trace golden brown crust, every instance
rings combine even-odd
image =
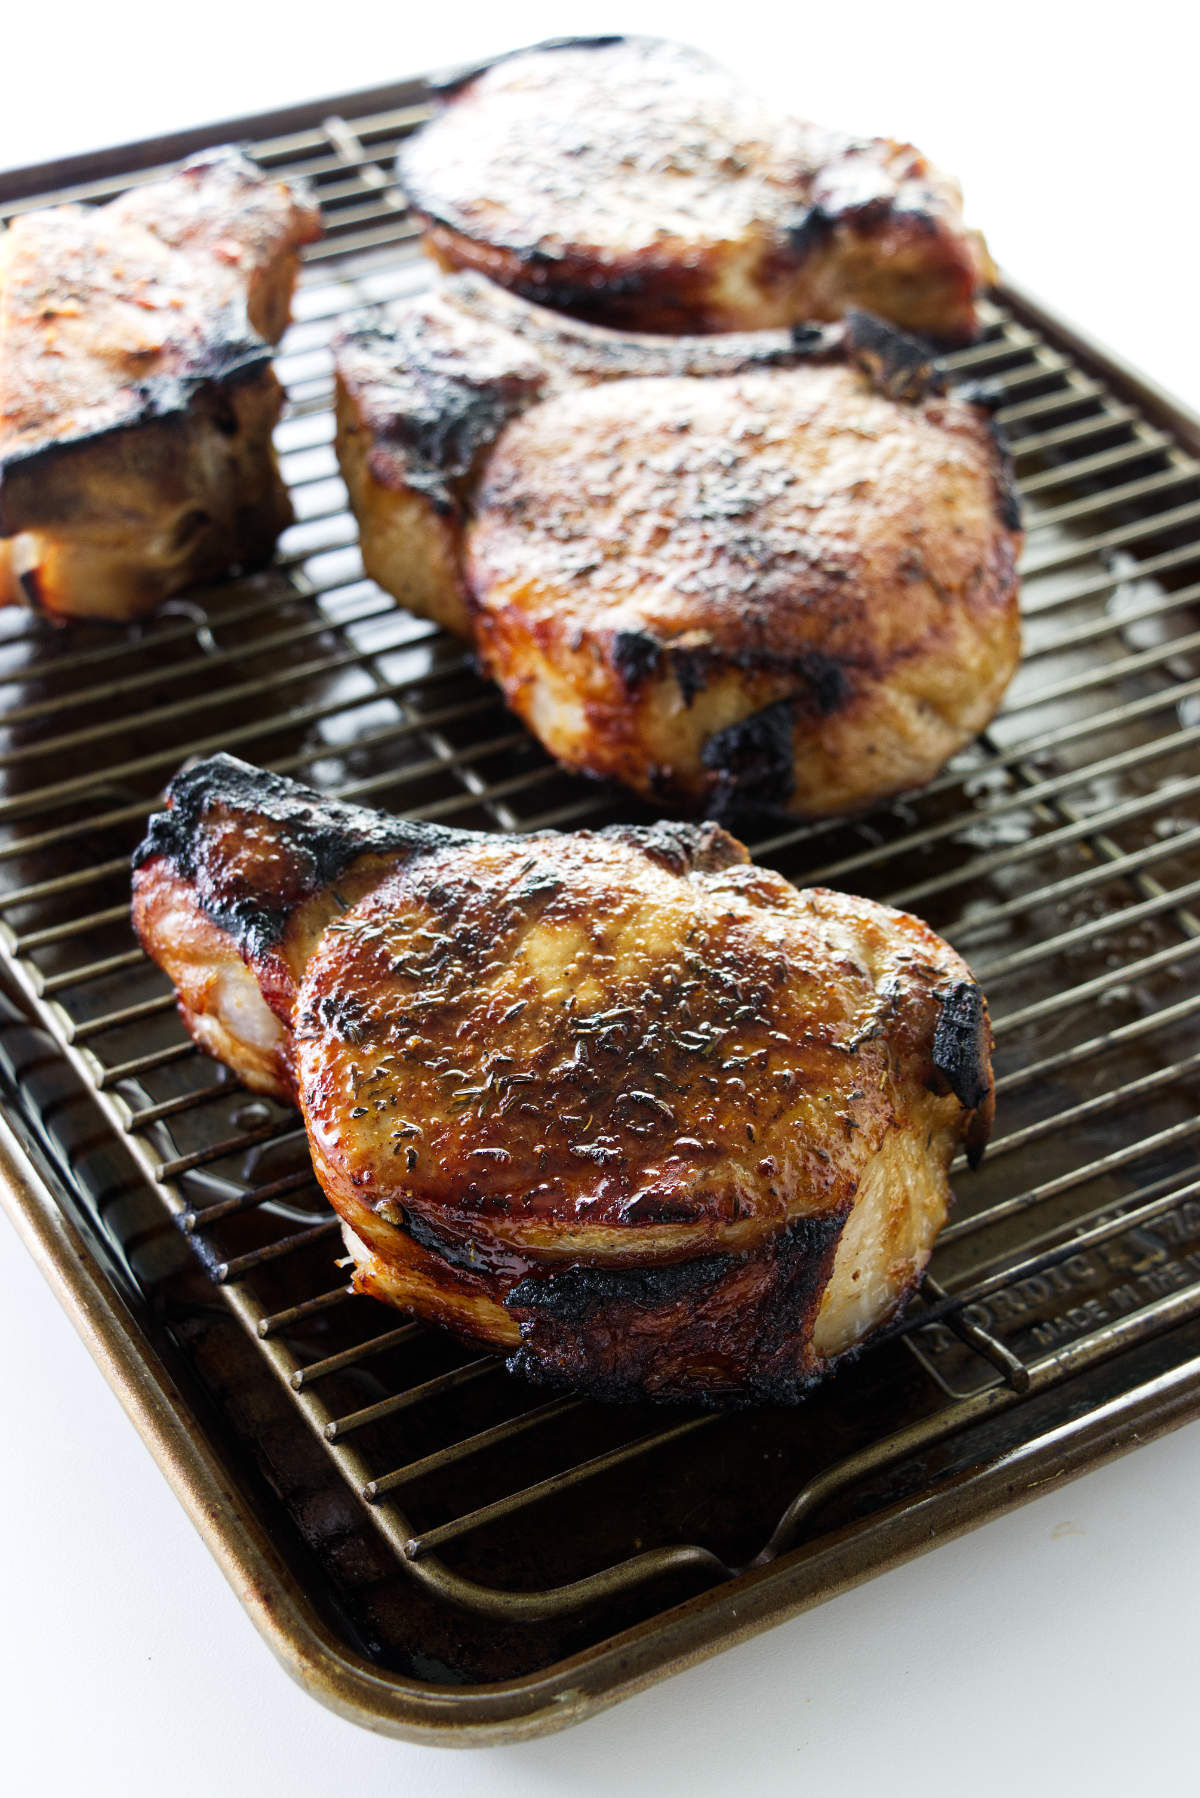
[[[521,1371],[605,1396],[791,1398],[895,1311],[920,1275],[948,1207],[947,1167],[967,1132],[986,1137],[992,1099],[987,1009],[963,962],[918,919],[820,889],[799,893],[715,826],[666,825],[513,839],[436,830],[339,806],[223,757],[183,775],[138,856],[133,917],[144,945],[175,980],[190,1029],[261,1090],[299,1095],[318,1178],[344,1223],[362,1289],[505,1351]]]
[[[545,403],[505,429],[475,498],[466,559],[481,663],[559,760],[625,781],[648,798],[702,804],[783,803],[803,816],[842,812],[925,781],[992,716],[1017,664],[1016,535],[998,516],[996,450],[978,412],[953,398],[900,406],[873,391],[859,371],[841,365],[695,381],[630,382]]]
[[[385,323],[343,334],[336,342],[337,454],[359,530],[364,564],[369,574],[406,607],[467,638],[473,629],[461,561],[462,528],[475,486],[504,423],[543,396],[573,385],[645,375],[706,374],[795,362],[796,352],[787,333],[672,341],[610,333],[528,306],[482,280],[463,276],[395,311]]]
[[[277,344],[288,325],[301,248],[320,239],[322,226],[316,201],[303,184],[272,179],[239,153],[221,148],[190,158],[171,179],[130,189],[107,209],[111,226],[139,225],[161,242],[196,258],[195,287],[202,283],[201,269],[225,269],[243,296],[249,327],[267,344]]]
[[[682,45],[635,37],[569,41],[507,56],[449,90],[434,121],[404,145],[398,161],[400,178],[426,230],[426,247],[444,269],[472,269],[533,300],[610,326],[668,332],[746,330],[838,317],[851,307],[865,307],[903,327],[950,343],[969,340],[977,329],[976,302],[993,271],[981,239],[963,225],[959,188],[910,146],[885,139],[854,139],[772,112],[708,57]]]
[[[745,1250],[794,1215],[844,1213],[891,1120],[888,1066],[900,1033],[931,1055],[939,988],[966,972],[923,925],[825,891],[799,894],[781,877],[743,863],[682,876],[621,835],[580,833],[455,847],[406,865],[325,930],[301,982],[294,1018],[302,1104],[326,1187],[384,1194],[470,1236],[484,1264],[491,1244],[547,1262],[579,1258],[610,1266],[650,1252],[677,1260],[721,1247]],[[933,1075],[932,1062],[914,1070],[922,1088]]]
[[[926,780],[993,715],[1020,657],[1016,564],[1021,538],[1005,450],[982,407],[945,392],[921,347],[860,314],[823,332],[657,340],[570,323],[460,276],[378,328],[351,336],[338,348],[339,449],[370,572],[408,605],[474,638],[483,665],[533,731],[566,765],[622,780],[649,799],[724,811],[761,803],[812,816],[849,810]]]
[[[63,207],[19,217],[0,240],[0,601],[25,600],[54,616],[135,617],[187,583],[266,559],[291,514],[270,441],[283,397],[270,367],[269,347],[286,325],[299,248],[320,231],[315,210],[300,194],[262,175],[233,152],[213,152],[100,208]]]

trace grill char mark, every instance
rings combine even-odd
[[[201,910],[250,958],[279,944],[298,908],[332,888],[360,858],[393,856],[403,861],[475,842],[475,833],[388,815],[338,800],[222,753],[203,759],[176,776],[167,790],[167,807],[149,817],[146,835],[131,857],[135,871],[161,857],[184,880],[194,884]],[[665,821],[649,826],[613,825],[595,834],[626,842],[678,873],[726,866],[746,855],[717,825]],[[231,858],[229,842],[219,833],[226,825],[253,850],[244,868]],[[443,895],[449,913],[455,909],[455,894]]]
[[[791,703],[782,699],[708,737],[702,752],[702,763],[718,777],[713,809],[723,811],[778,804],[789,796],[794,786],[793,741],[793,719]]]
[[[932,1058],[935,1066],[946,1078],[965,1109],[973,1110],[984,1102],[989,1088],[988,1069],[990,1060],[987,1037],[986,1008],[981,991],[975,983],[957,982],[942,995],[940,1013],[935,1033]]]
[[[929,396],[940,396],[946,392],[946,382],[926,343],[865,311],[855,309],[847,313],[845,324],[845,343],[848,356],[866,371],[876,390],[895,400],[916,405]]]
[[[118,439],[132,428],[150,425],[186,427],[200,398],[206,397],[219,406],[221,393],[262,379],[272,367],[272,349],[241,323],[240,336],[219,330],[199,349],[187,369],[157,374],[129,385],[133,403],[125,415],[104,424],[34,443],[19,444],[0,453],[0,535],[10,535],[36,521],[37,494],[30,489],[28,500],[16,483],[20,476],[46,477],[62,459]],[[14,502],[15,491],[25,503]]]
[[[504,1304],[519,1322],[523,1341],[506,1363],[509,1371],[555,1387],[584,1391],[601,1399],[624,1400],[649,1396],[659,1401],[712,1404],[795,1403],[824,1371],[811,1354],[810,1338],[846,1218],[845,1211],[793,1219],[762,1247],[739,1255],[716,1254],[651,1269],[570,1268],[528,1275],[508,1291]],[[687,1355],[701,1351],[708,1371],[706,1386],[699,1392],[685,1371]]]
[[[368,391],[365,410],[374,435],[373,467],[385,481],[396,452],[400,453],[401,482],[430,498],[441,513],[454,514],[461,510],[460,487],[482,451],[494,443],[507,421],[539,396],[545,376],[535,365],[515,358],[507,366],[489,361],[483,344],[476,359],[457,345],[458,355],[446,357],[426,316],[416,310],[340,337],[339,352],[343,358],[356,358],[367,370],[382,363],[391,371],[393,389],[385,406],[377,405]]]
[[[147,834],[132,856],[135,870],[160,857],[170,863],[182,879],[194,883],[200,907],[212,922],[229,933],[245,957],[257,956],[280,942],[296,909],[334,885],[361,856],[394,854],[405,859],[463,840],[463,834],[432,824],[416,823],[338,801],[284,778],[254,768],[229,755],[219,754],[202,760],[175,777],[167,792],[168,807],[150,817]],[[228,826],[251,851],[245,866],[232,855],[220,827]]]

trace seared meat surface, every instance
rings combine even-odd
[[[977,301],[994,272],[981,236],[964,226],[959,188],[910,145],[884,139],[858,139],[775,113],[704,54],[676,43],[636,37],[572,41],[518,52],[445,89],[433,121],[404,144],[397,166],[401,182],[424,227],[426,247],[445,269],[472,268],[532,300],[599,323],[637,330],[695,332],[756,329],[838,317],[851,308],[866,308],[904,328],[946,343],[967,341],[977,332]]]
[[[144,185],[99,208],[68,206],[19,216],[0,238],[0,603],[27,603],[52,615],[131,619],[192,582],[267,559],[291,513],[270,440],[283,401],[269,352],[287,324],[300,247],[320,234],[317,212],[304,195],[265,176],[234,151],[217,151],[195,159],[166,180]]]
[[[924,781],[990,720],[1020,659],[1016,564],[1021,538],[1005,450],[983,406],[945,390],[921,346],[860,313],[825,329],[669,340],[623,335],[561,319],[463,275],[338,346],[338,449],[370,574],[408,606],[475,640],[481,665],[548,749],[570,767],[622,780],[652,802],[695,806],[720,815],[762,803],[807,817],[849,811]]]
[[[510,1354],[514,1369],[602,1396],[790,1400],[896,1311],[923,1270],[949,1202],[948,1167],[960,1142],[981,1153],[991,1118],[990,1034],[984,1000],[961,959],[916,918],[825,890],[798,892],[717,827],[673,824],[511,838],[445,830],[348,807],[222,756],[178,776],[137,857],[133,916],[144,946],[174,980],[192,1033],[256,1087],[298,1099],[320,1182],[342,1220],[360,1289]]]

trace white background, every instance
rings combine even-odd
[[[1200,1429],[1194,1425],[564,1735],[526,1746],[456,1755],[375,1738],[324,1712],[285,1677],[263,1646],[11,1231],[0,1221],[0,1361],[5,1399],[0,1452],[0,1792],[158,1798],[494,1795],[685,1794],[929,1794],[1195,1792],[1200,1789],[1194,1620],[1200,1599]],[[801,113],[854,129],[909,137],[962,178],[970,212],[1005,268],[1192,404],[1200,408],[1196,127],[1200,38],[1191,4],[876,5],[645,4],[630,6],[332,4],[46,5],[8,3],[1,28],[0,168],[383,81],[549,34],[626,28],[686,38],[710,48]]]

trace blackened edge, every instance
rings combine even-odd
[[[264,951],[281,938],[296,907],[333,883],[363,855],[396,853],[407,858],[471,839],[471,834],[388,816],[330,798],[300,784],[221,754],[206,758],[178,774],[167,789],[168,807],[149,818],[147,834],[132,856],[134,871],[159,857],[170,863],[180,877],[194,884],[198,906],[213,923],[228,932],[246,955]],[[280,850],[262,887],[226,862],[209,826],[210,814],[217,808],[227,816],[241,816]]]
[[[584,1321],[609,1306],[630,1306],[645,1310],[666,1306],[714,1285],[734,1266],[735,1257],[719,1254],[646,1269],[601,1268],[578,1266],[554,1270],[546,1275],[529,1275],[506,1293],[505,1308],[532,1311],[565,1322]]]
[[[713,872],[749,861],[749,855],[743,844],[717,824],[709,822],[696,824],[664,820],[652,825],[608,825],[596,833],[599,837],[624,842],[640,850],[642,854],[681,877],[693,872]]]
[[[867,312],[850,309],[846,315],[846,345],[848,356],[864,370],[878,390],[893,400],[916,403],[932,395],[945,394],[947,384],[937,365],[931,348],[923,340],[902,331]]]
[[[833,216],[818,202],[800,210],[790,218],[784,229],[784,234],[789,250],[798,257],[802,257],[826,243],[832,235],[836,222]]]
[[[789,797],[794,789],[793,719],[790,701],[780,700],[708,737],[701,752],[702,764],[717,775],[716,803],[722,809],[740,806],[775,805]]]
[[[844,663],[819,651],[808,651],[798,658],[799,669],[808,684],[811,707],[822,717],[832,716],[846,705],[852,696],[852,684]]]
[[[620,630],[615,633],[612,642],[612,659],[615,670],[627,689],[635,689],[655,672],[661,659],[664,646],[650,633],[638,630]]]
[[[197,840],[206,813],[215,805],[261,817],[281,826],[311,858],[321,883],[336,879],[353,857],[366,851],[438,846],[461,839],[465,833],[394,817],[340,801],[223,753],[204,758],[177,774],[167,789],[169,808],[150,816],[146,836],[132,855],[135,869],[157,855],[169,859],[186,878],[194,872]]]
[[[974,982],[955,982],[940,996],[941,1008],[935,1032],[932,1058],[935,1065],[965,1109],[974,1110],[984,1104],[990,1092],[990,1058],[986,1006],[982,992]]]

